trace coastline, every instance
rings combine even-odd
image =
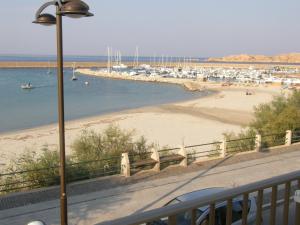
[[[268,84],[268,85],[245,83],[233,83],[228,86],[221,82],[202,81],[201,79],[176,78],[152,77],[148,77],[144,75],[138,75],[134,76],[121,74],[117,72],[113,72],[109,73],[102,71],[92,71],[94,70],[83,68],[85,69],[77,69],[76,72],[84,75],[105,78],[109,79],[124,80],[135,81],[140,82],[163,83],[179,85],[186,89],[186,90],[194,92],[207,90],[212,91],[219,91],[227,89],[236,90],[242,89],[246,89],[253,90],[260,89],[262,91],[267,87],[278,89],[278,85]]]
[[[209,94],[198,97],[194,98],[196,99],[191,99],[173,102],[160,104],[156,104],[151,106],[143,106],[135,108],[129,109],[120,110],[120,111],[111,112],[103,114],[99,114],[91,116],[86,116],[79,118],[67,120],[65,120],[66,125],[67,124],[71,124],[75,123],[84,122],[83,123],[99,119],[99,117],[107,117],[116,116],[120,114],[128,114],[134,112],[140,112],[144,111],[148,109],[154,109],[162,107],[168,105],[179,104],[188,102],[194,100],[198,99],[202,99],[218,94],[218,90],[208,90],[211,91]],[[1,136],[12,135],[21,134],[25,132],[33,132],[37,130],[46,129],[50,129],[56,126],[58,126],[56,121],[55,123],[46,124],[44,125],[26,128],[9,131],[0,132],[0,139],[1,141]]]
[[[163,103],[156,103],[152,105],[144,106],[140,106],[132,108],[122,109],[115,111],[108,112],[92,115],[88,115],[77,118],[69,119],[65,119],[65,124],[69,123],[86,122],[96,119],[100,117],[110,116],[114,116],[120,114],[126,114],[137,111],[144,111],[145,109],[149,109],[158,108],[164,105],[168,105],[182,103],[187,102],[192,100],[205,98],[209,96],[215,95],[219,92],[216,90],[198,90],[193,92],[204,93],[202,94],[196,95],[185,99],[183,100],[176,100],[170,101]],[[0,131],[0,138],[2,136],[19,134],[20,133],[29,132],[42,129],[47,129],[52,128],[52,127],[57,125],[57,122],[53,122],[55,123],[51,123],[42,125],[38,125],[30,127],[26,127],[8,131]],[[181,86],[179,87],[185,89],[186,92],[191,91],[187,88],[185,88]],[[165,82],[164,84],[177,85],[177,84]],[[108,79],[112,79],[114,78],[104,77],[102,78]],[[141,81],[136,81],[139,82],[143,82]],[[121,79],[119,80],[123,80],[125,79]],[[90,75],[85,75],[88,76]]]
[[[262,103],[269,102],[273,96],[280,93],[279,87],[251,87],[256,93],[252,96],[245,96],[245,88],[241,87],[222,87],[220,86],[214,94],[190,100],[160,105],[139,108],[68,121],[66,123],[66,150],[69,155],[72,143],[80,134],[84,130],[92,130],[99,132],[105,129],[108,125],[113,124],[118,125],[121,129],[130,130],[135,130],[136,137],[143,135],[148,140],[162,146],[166,145],[175,147],[183,143],[188,144],[199,144],[208,142],[218,140],[222,137],[222,133],[232,131],[237,132],[253,119],[253,106]],[[0,134],[0,168],[6,166],[10,159],[15,158],[25,150],[29,149],[39,152],[45,146],[52,150],[57,149],[58,143],[58,129],[56,124],[52,124],[33,128]]]
[[[199,82],[191,81],[191,79],[182,79],[172,78],[152,77],[147,77],[143,75],[132,76],[128,75],[127,76],[116,72],[107,73],[107,72],[98,71],[94,71],[90,69],[77,69],[76,72],[85,75],[99,77],[112,79],[121,80],[126,80],[142,82],[163,83],[179,85],[183,86],[186,90],[191,91],[201,91],[205,89],[205,87],[202,87]]]
[[[124,75],[117,72],[113,72],[109,73],[101,71],[94,71],[90,69],[77,69],[76,72],[85,75],[98,77],[112,79],[121,80],[125,80],[141,82],[162,83],[173,84],[182,86],[184,88],[189,91],[202,91],[206,90],[217,91],[222,87],[222,83],[212,82],[204,82],[198,79],[193,79],[195,80],[183,78],[173,78],[153,77],[149,77],[142,75],[131,76],[129,75]]]

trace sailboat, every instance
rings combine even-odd
[[[50,68],[50,61],[48,61],[48,69],[47,73],[48,75],[52,74],[52,72]]]
[[[107,72],[110,73],[111,73],[112,68],[111,59],[112,49],[109,47],[107,47],[107,53],[108,51],[107,58]]]
[[[73,63],[73,74],[71,80],[74,81],[78,80],[78,79],[75,75],[75,63]]]
[[[134,65],[133,63],[134,69],[139,69],[139,48],[140,47],[136,46],[136,49],[134,57]]]
[[[117,53],[116,51],[116,55],[115,57],[117,65],[115,65],[114,64],[113,69],[119,70],[126,69],[128,68],[128,66],[122,63],[122,56],[120,51],[118,51]]]
[[[21,87],[23,89],[28,89],[26,90],[33,89],[33,87],[30,82],[26,84],[22,84]]]

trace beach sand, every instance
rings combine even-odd
[[[271,101],[274,95],[280,94],[280,87],[252,87],[253,95],[245,95],[246,88],[238,87],[219,87],[219,91],[215,94],[206,97],[188,101],[136,109],[71,121],[66,122],[66,150],[68,155],[71,151],[70,147],[73,142],[81,133],[85,128],[99,132],[111,124],[119,125],[122,129],[131,130],[135,130],[136,137],[144,135],[149,142],[153,142],[162,146],[176,147],[182,144],[190,145],[208,143],[212,141],[221,140],[223,133],[229,131],[237,132],[243,127],[247,125],[253,118],[253,107],[259,104]],[[51,125],[9,133],[0,134],[0,168],[5,167],[10,160],[14,158],[27,149],[33,150],[40,152],[43,146],[47,146],[51,149],[58,149],[58,129],[56,124]]]

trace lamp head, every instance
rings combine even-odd
[[[56,24],[56,19],[53,15],[46,13],[42,14],[40,14],[33,23],[39,24],[41,25],[50,26]]]
[[[59,15],[66,16],[73,18],[89,17],[93,16],[93,14],[89,12],[89,7],[87,4],[80,0],[68,0],[63,3],[60,9]]]

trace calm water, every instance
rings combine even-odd
[[[127,109],[172,102],[195,98],[208,93],[194,93],[185,91],[182,87],[175,85],[114,80],[78,75],[78,81],[71,81],[72,70],[65,70],[65,116],[67,120],[119,111]],[[57,85],[56,75],[54,71],[49,76],[46,69],[0,69],[0,132],[6,132],[54,123],[57,121]],[[20,88],[21,84],[29,82],[36,88],[30,90],[24,90]],[[89,87],[84,84],[85,80],[89,82]]]

